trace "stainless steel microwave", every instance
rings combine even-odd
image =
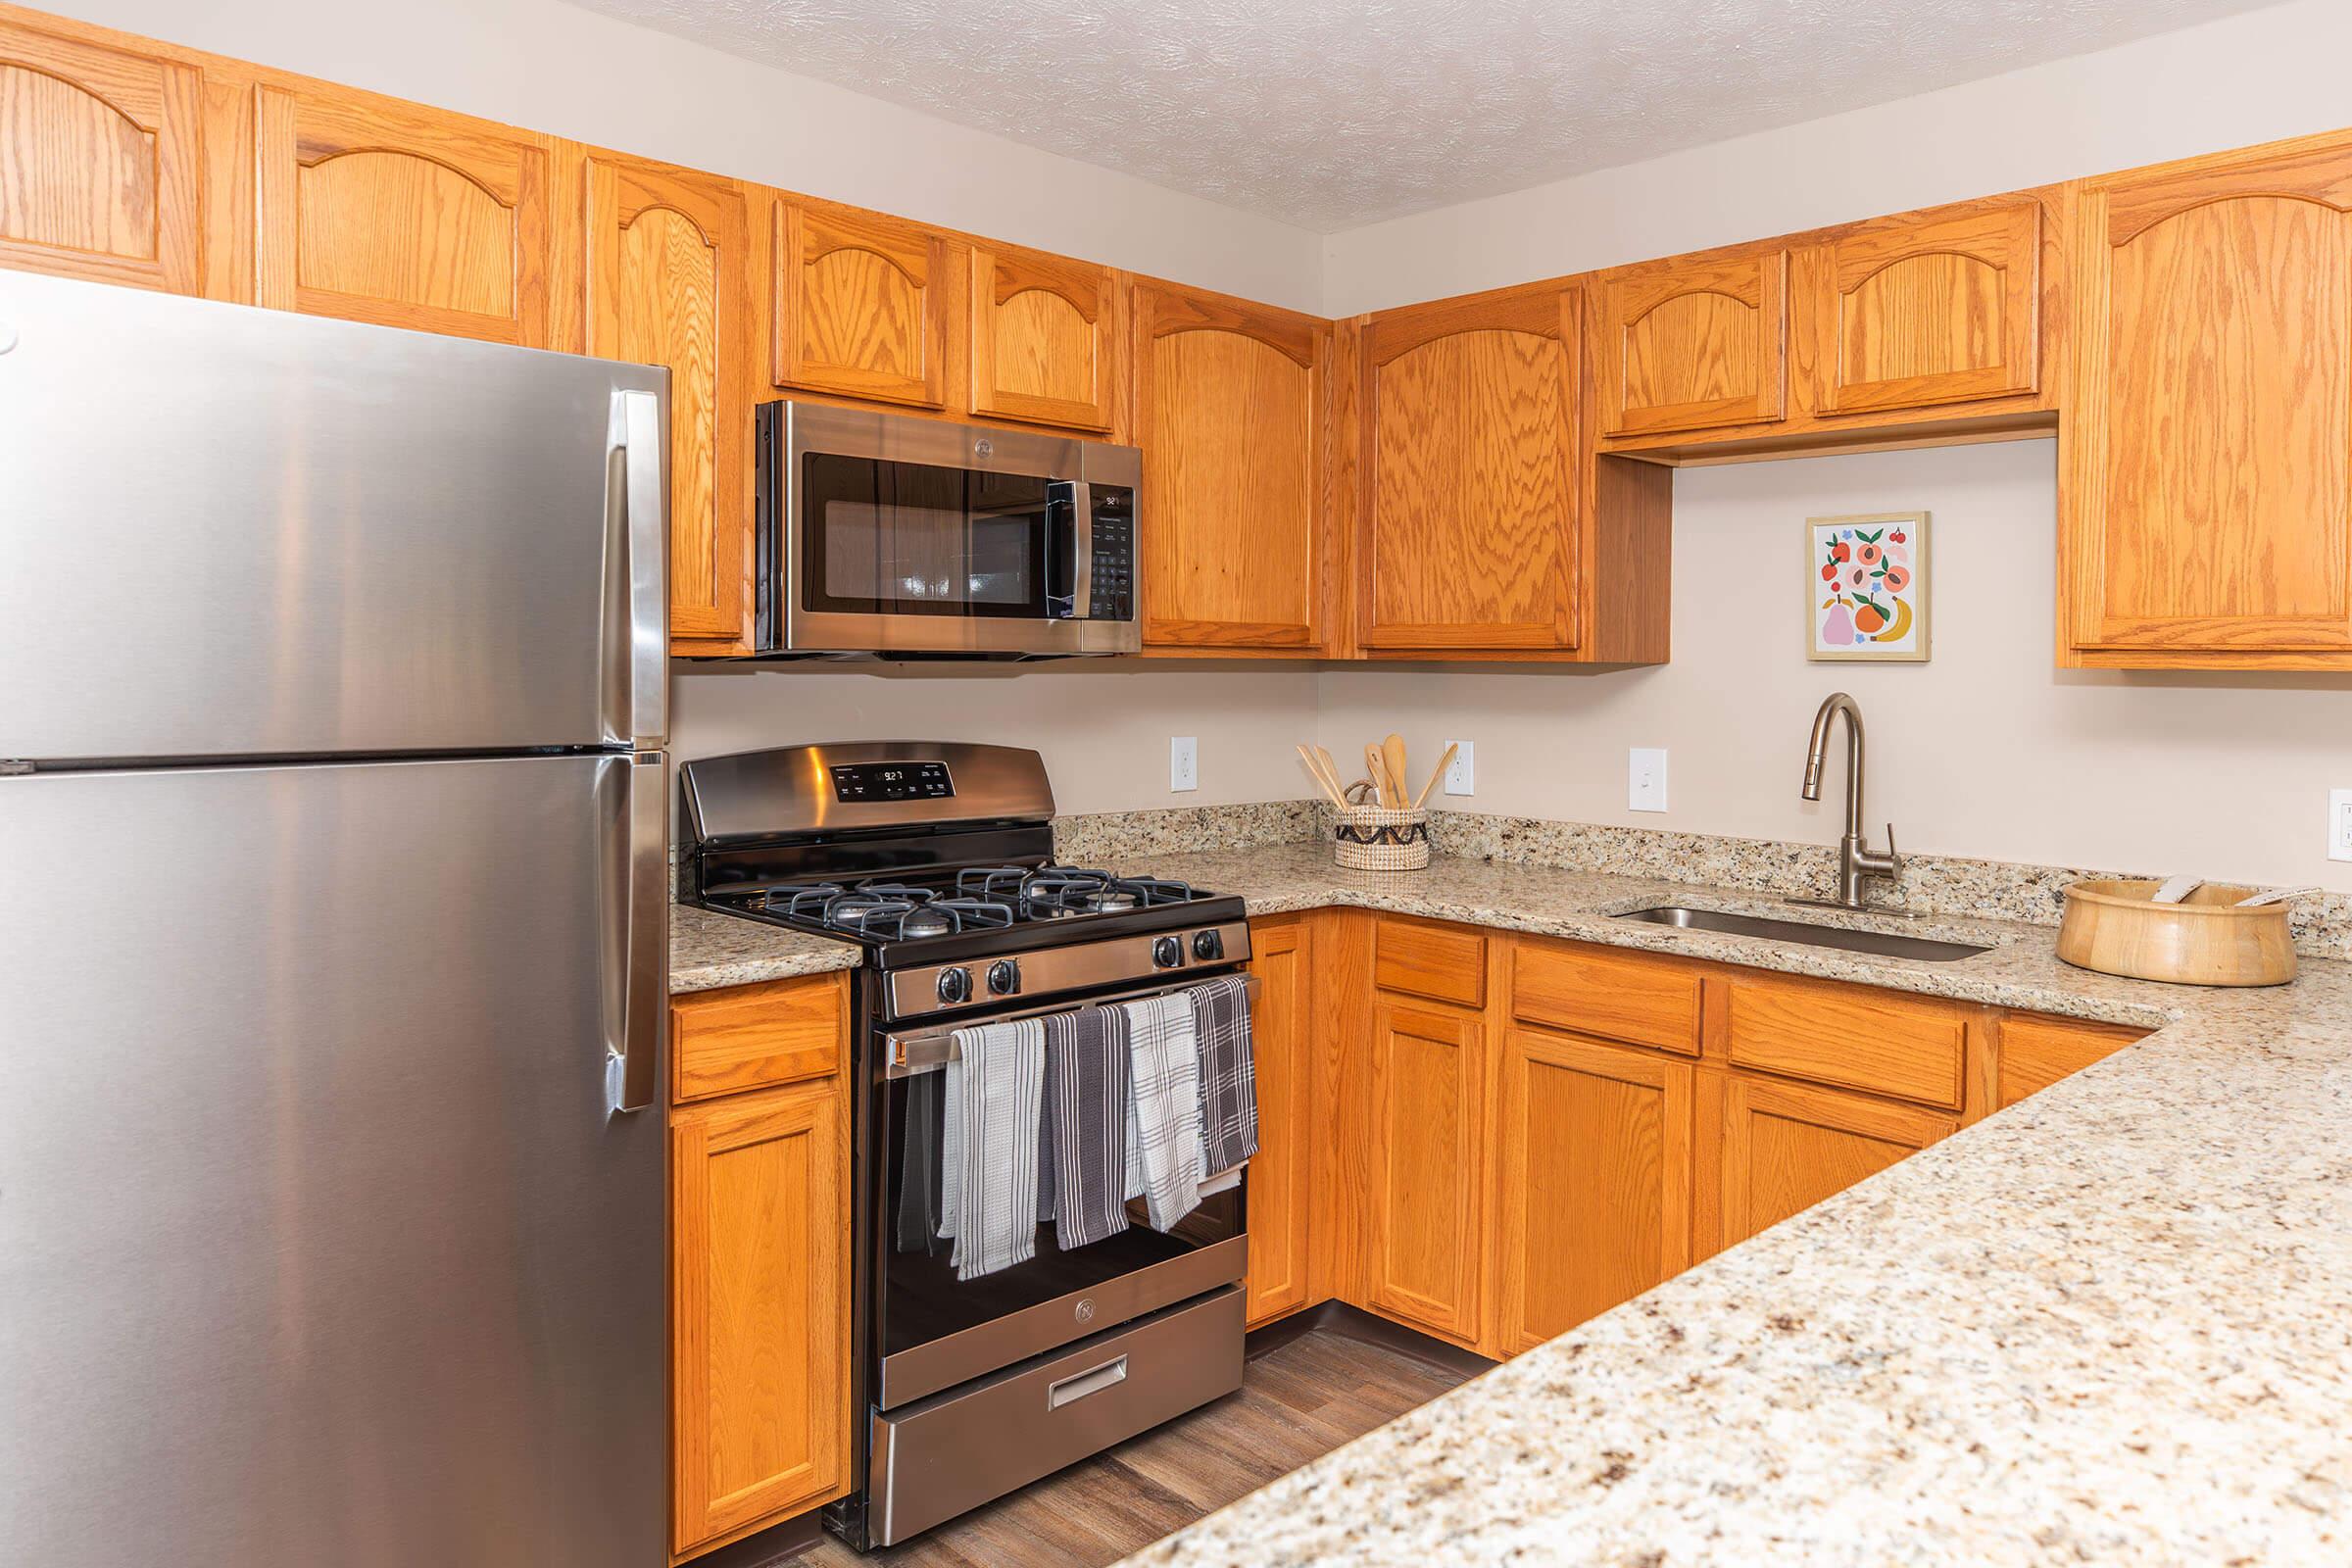
[[[1133,653],[1140,649],[1138,528],[1141,453],[1102,441],[965,425],[926,418],[778,400],[758,410],[757,650],[768,656],[1036,658]]]

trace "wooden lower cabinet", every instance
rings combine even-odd
[[[1250,971],[1261,983],[1251,1013],[1260,1142],[1246,1178],[1250,1249],[1246,1313],[1252,1327],[1306,1306],[1309,1298],[1308,1207],[1313,1153],[1310,1086],[1311,1050],[1309,1028],[1314,1008],[1311,924],[1305,915],[1252,922]]]
[[[1532,1348],[1672,1277],[1690,1262],[1691,1188],[1696,1068],[1685,1061],[1644,1050],[1544,1031],[1513,1029],[1501,1043],[1495,1148],[1497,1182],[1493,1253],[1499,1301],[1494,1348],[1506,1356]]]
[[[2143,1037],[2144,1031],[2079,1020],[2014,1013],[1999,1020],[1995,1053],[1993,1108],[2006,1108]]]
[[[1375,1309],[1433,1334],[1473,1345],[1479,1339],[1484,1198],[1486,1027],[1483,1015],[1381,996],[1374,1006],[1373,1058],[1372,1236],[1368,1301]]]
[[[673,1432],[673,1549],[681,1557],[839,1497],[848,1489],[851,1360],[850,1151],[847,1090],[837,1076],[678,1107],[671,1114]]]
[[[1728,1247],[1792,1216],[1958,1130],[1955,1118],[1844,1091],[1734,1072],[1708,1074],[1712,1091],[1720,1097],[1720,1138],[1712,1152],[1719,1223],[1718,1247]]]

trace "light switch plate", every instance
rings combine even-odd
[[[1630,748],[1629,752],[1628,806],[1630,810],[1663,812],[1668,809],[1667,750],[1660,748]]]
[[[2328,858],[2338,861],[2352,861],[2352,789],[2334,789],[2329,792]]]
[[[1170,792],[1185,792],[1198,790],[1199,780],[1198,742],[1196,737],[1172,737],[1170,744]]]
[[[1444,793],[1448,796],[1469,796],[1474,794],[1474,767],[1473,743],[1467,739],[1449,742],[1457,750],[1446,769],[1444,782]]]

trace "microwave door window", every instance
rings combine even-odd
[[[968,473],[964,470],[811,453],[806,461],[808,580],[811,610],[889,614],[1034,617],[1044,614],[1049,483],[1042,479]]]

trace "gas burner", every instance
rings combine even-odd
[[[881,897],[856,892],[836,895],[824,904],[821,916],[822,923],[831,927],[863,933],[881,934],[888,928],[902,928],[906,917],[925,907],[927,901]]]

